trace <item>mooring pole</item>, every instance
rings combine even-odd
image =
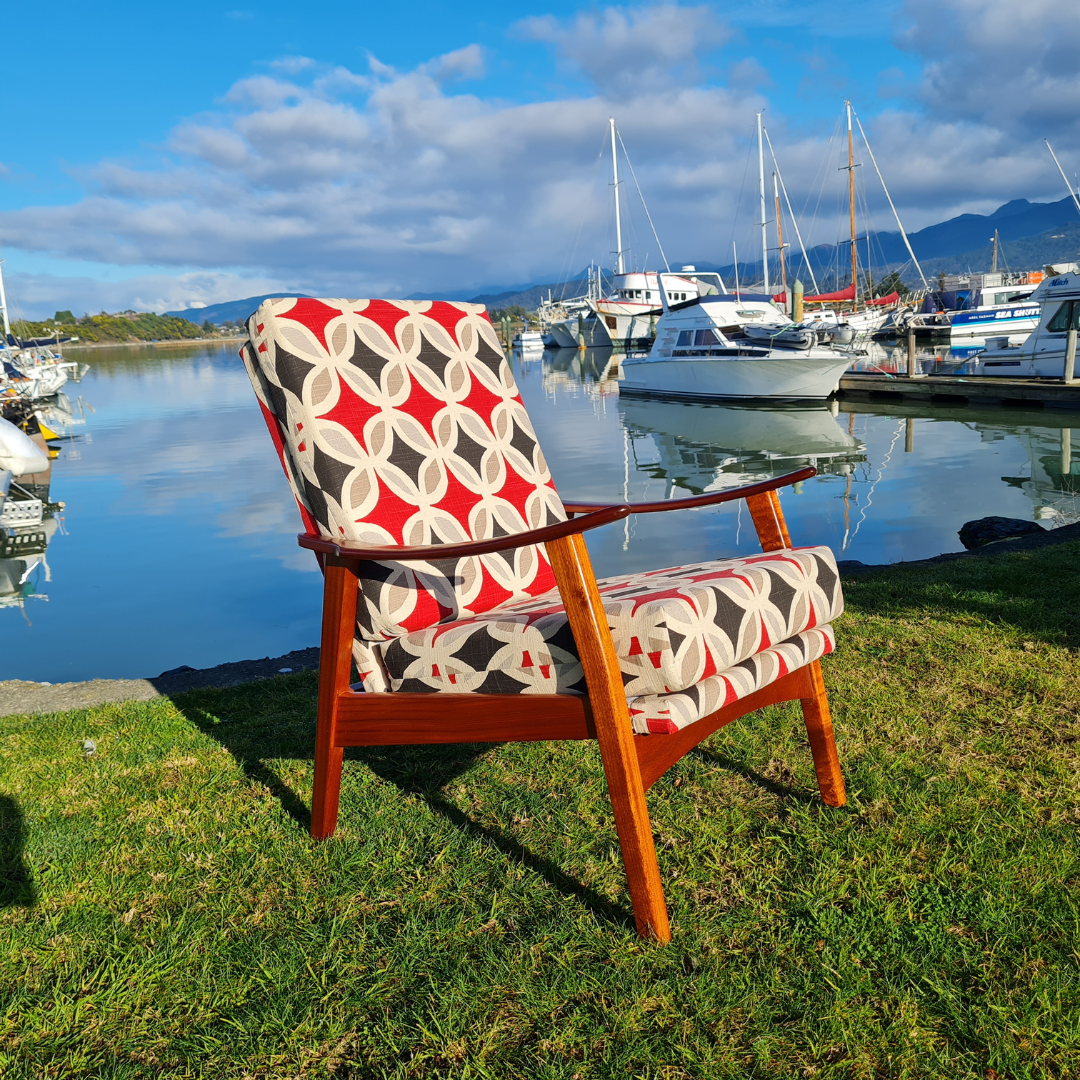
[[[910,417],[905,420],[905,453],[909,453],[913,452],[914,446],[914,418]]]
[[[916,377],[918,373],[916,355],[916,334],[914,329],[909,329],[907,337],[907,362],[906,377],[911,378]]]
[[[1071,429],[1067,427],[1063,427],[1061,431],[1060,444],[1060,463],[1063,480],[1071,475]],[[1065,490],[1063,482],[1062,490]]]
[[[1075,381],[1075,362],[1077,347],[1077,330],[1075,327],[1068,330],[1066,341],[1064,371],[1064,382],[1069,385]]]
[[[797,279],[794,284],[793,291],[793,312],[792,317],[794,322],[801,323],[804,318],[804,287],[802,281]]]

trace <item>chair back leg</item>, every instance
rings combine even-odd
[[[835,741],[826,691],[819,661],[815,660],[805,668],[809,695],[800,700],[822,799],[828,806],[839,807],[846,804],[846,794]]]
[[[621,673],[583,537],[577,533],[546,545],[585,675],[590,704],[610,796],[638,934],[666,944],[671,934],[639,763]]]
[[[337,744],[338,704],[340,694],[348,690],[352,659],[352,643],[355,630],[358,583],[355,566],[333,556],[326,556],[324,568],[324,593],[320,664],[320,672],[311,829],[312,838],[325,839],[332,835],[337,823],[343,755],[343,748]]]

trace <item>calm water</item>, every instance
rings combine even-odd
[[[26,565],[0,562],[0,678],[47,680],[150,676],[183,663],[196,667],[281,653],[318,643],[321,583],[313,556],[294,543],[301,523],[234,348],[194,348],[98,350],[83,356],[93,367],[82,383],[67,389],[88,406],[53,468],[51,497],[67,504],[43,562],[18,586]],[[731,486],[813,463],[821,473],[781,498],[796,544],[829,543],[840,557],[882,564],[960,550],[956,532],[966,520],[992,514],[1063,524],[1079,519],[1080,416],[1066,412],[841,404],[838,410],[715,406],[620,397],[605,355],[566,353],[514,364],[518,380],[561,493],[568,499],[657,499]],[[599,575],[757,550],[749,515],[727,508],[638,517],[590,534],[589,544]],[[1071,426],[1075,452],[1063,470]]]

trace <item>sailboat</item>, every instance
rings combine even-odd
[[[849,99],[844,102],[847,140],[848,163],[840,169],[848,172],[848,205],[849,215],[851,280],[846,287],[835,291],[805,296],[804,302],[808,304],[830,305],[830,309],[819,310],[816,320],[812,314],[808,320],[823,326],[845,325],[851,329],[856,337],[864,337],[881,328],[890,318],[901,300],[897,292],[878,298],[868,295],[863,298],[864,309],[859,311],[858,240],[856,225],[855,171],[858,166],[854,160],[854,122],[857,126],[908,253],[927,291],[930,287],[911,246],[909,239],[860,121]],[[867,265],[870,265],[869,247]]]
[[[650,345],[655,332],[656,321],[663,312],[660,289],[666,289],[668,303],[681,303],[697,297],[726,294],[727,290],[719,274],[709,271],[698,271],[694,265],[684,265],[677,271],[671,270],[639,186],[638,193],[666,271],[628,270],[622,232],[622,207],[618,152],[620,146],[632,176],[633,169],[614,118],[609,118],[614,201],[615,259],[611,288],[605,293],[600,272],[590,273],[588,294],[576,301],[561,301],[563,309],[576,305],[564,317],[550,320],[552,342],[560,346],[614,347],[624,349]]]
[[[57,355],[39,338],[27,343],[18,339],[11,333],[2,268],[0,264],[0,319],[3,329],[3,340],[0,344],[0,404],[6,398],[15,397],[36,402],[54,396],[71,377],[77,379],[88,370],[88,365],[81,365]]]

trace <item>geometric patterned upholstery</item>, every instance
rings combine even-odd
[[[499,537],[553,524],[567,518],[509,368],[483,305],[444,302],[287,299],[266,300],[250,319],[242,357],[308,532],[330,538],[381,544],[426,545]],[[830,622],[843,608],[835,559],[827,547],[788,550],[608,579],[598,582],[637,732],[672,732],[833,650]],[[362,563],[354,656],[366,691],[584,694],[582,670],[543,544],[465,559]]]
[[[557,523],[567,518],[491,323],[481,305],[407,301],[279,299],[264,302],[248,322],[250,342],[241,353],[308,531],[325,537],[383,544],[438,544],[496,537]],[[542,545],[464,559],[421,563],[369,562],[358,609],[358,666],[369,673],[375,660],[365,643],[386,640],[405,632],[489,610],[502,604],[548,592],[556,584]]]
[[[724,689],[723,674],[734,668],[744,673],[729,679],[724,698],[742,697],[749,670],[737,667],[805,632],[825,626],[843,611],[843,601],[834,557],[828,548],[815,546],[600,580],[598,585],[629,700],[683,692],[719,675],[716,691]],[[479,616],[408,633],[377,647],[391,689],[411,692],[584,693],[586,689],[572,634],[557,589],[535,599],[509,604]],[[667,701],[678,717],[693,712],[684,701]],[[809,656],[793,666],[798,667],[817,657]]]

